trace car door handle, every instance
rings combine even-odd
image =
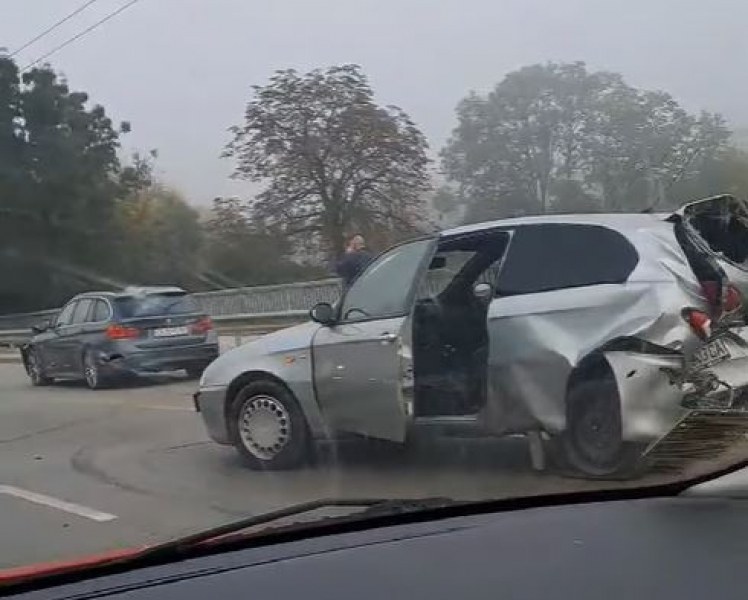
[[[386,332],[380,335],[379,338],[383,343],[390,343],[394,342],[399,338],[398,334]]]

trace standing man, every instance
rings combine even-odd
[[[368,266],[372,259],[372,255],[365,249],[365,242],[364,237],[360,234],[354,234],[348,238],[343,256],[338,261],[336,265],[336,271],[343,281],[344,288],[348,288],[362,271]]]

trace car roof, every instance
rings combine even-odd
[[[176,286],[131,286],[119,291],[90,291],[78,294],[72,299],[80,299],[90,297],[103,297],[111,299],[118,298],[157,294],[187,294],[185,290]]]
[[[598,225],[622,231],[629,231],[661,226],[665,223],[668,213],[594,213],[590,214],[559,214],[530,216],[502,219],[460,226],[442,231],[438,236],[443,237],[473,233],[498,228],[548,224],[579,224]]]

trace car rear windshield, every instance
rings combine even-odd
[[[119,315],[123,318],[130,318],[186,314],[199,312],[199,307],[193,298],[186,294],[163,293],[165,294],[150,294],[142,296],[120,297],[115,300]]]

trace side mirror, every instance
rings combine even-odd
[[[38,334],[43,332],[47,330],[51,327],[51,323],[49,320],[45,320],[31,327],[33,333]]]
[[[473,287],[473,292],[475,297],[480,300],[486,302],[490,301],[493,295],[493,290],[491,286],[487,283],[479,283]]]
[[[313,306],[309,311],[309,315],[312,320],[323,325],[332,325],[335,321],[335,311],[332,305],[324,301]]]

